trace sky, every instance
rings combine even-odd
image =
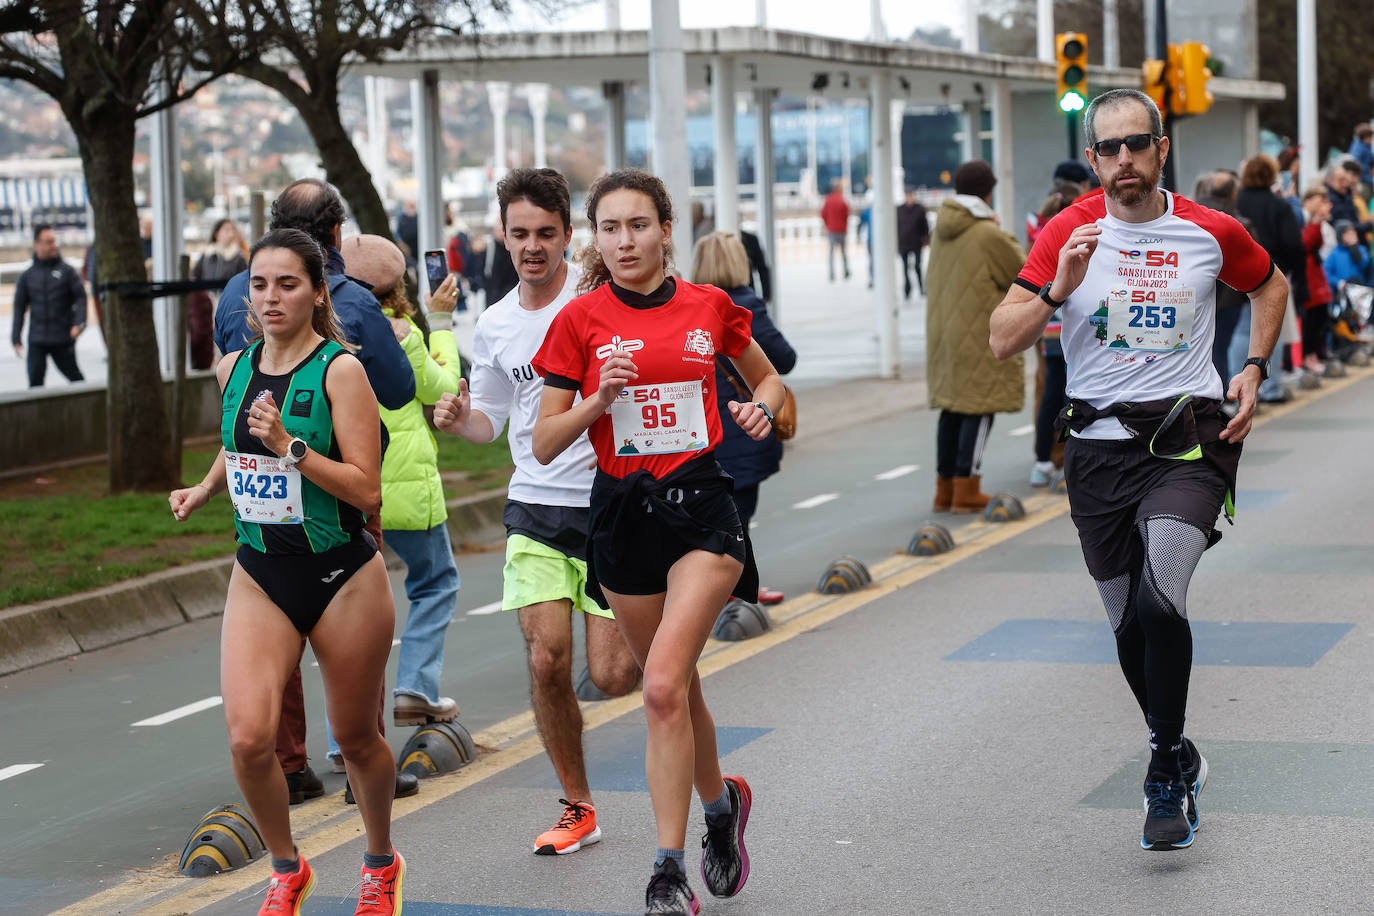
[[[813,0],[766,0],[767,27],[812,33],[831,37],[862,40],[869,36],[869,4],[863,0],[852,1],[847,8],[853,12],[837,16],[833,5]],[[961,35],[965,0],[880,0],[885,27],[890,38],[906,38],[917,26],[944,25]],[[687,29],[756,25],[756,0],[687,0],[680,4],[681,25]],[[603,0],[587,0],[561,19],[555,26],[575,30],[595,30],[605,28],[605,13]],[[620,0],[621,27],[627,29],[648,29],[651,0]],[[515,25],[546,30],[550,25],[519,16]]]

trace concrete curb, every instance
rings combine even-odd
[[[221,614],[234,558],[224,557],[169,569],[88,592],[42,602],[0,610],[0,676]],[[504,536],[501,520],[506,497],[505,488],[448,502],[448,526],[454,544]]]

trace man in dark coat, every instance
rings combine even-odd
[[[49,357],[69,381],[85,380],[75,359],[75,342],[86,326],[86,294],[78,272],[62,260],[53,230],[44,223],[34,228],[33,263],[17,279],[13,304],[12,342],[17,355],[24,356],[22,333],[26,312],[29,316],[27,367],[30,387],[42,387]]]
[[[914,261],[915,272],[921,293],[926,294],[921,263],[921,254],[929,239],[929,227],[926,208],[917,201],[913,190],[908,189],[903,203],[897,207],[897,222],[898,252],[903,266],[904,284],[904,298],[909,300],[911,295],[910,265]]]

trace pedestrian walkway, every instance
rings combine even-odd
[[[1363,688],[1374,661],[1368,627],[1374,494],[1355,483],[1362,456],[1374,448],[1374,378],[1361,374],[1296,405],[1270,410],[1247,444],[1239,481],[1237,523],[1203,560],[1189,596],[1196,649],[1188,732],[1211,762],[1198,839],[1189,850],[1156,854],[1139,849],[1146,729],[1116,665],[1110,632],[1061,497],[1034,496],[1026,521],[1000,526],[979,522],[962,531],[957,551],[931,560],[898,555],[874,565],[876,587],[847,597],[804,596],[782,606],[780,626],[754,641],[710,645],[701,666],[726,772],[745,774],[755,792],[747,839],[753,868],[744,893],[729,902],[705,897],[702,912],[759,916],[948,913],[1364,912],[1370,871],[1366,841],[1374,814],[1374,742]],[[427,783],[420,796],[397,803],[394,836],[410,867],[405,889],[408,916],[602,916],[637,913],[655,844],[643,768],[644,728],[639,696],[588,706],[585,744],[604,840],[570,857],[534,857],[527,846],[555,806],[558,785],[534,735],[487,732],[490,751],[465,771]],[[240,914],[260,901],[268,867],[260,861],[241,872],[192,883],[163,866],[64,913]],[[327,799],[299,843],[320,877],[307,914],[352,913],[362,846],[356,814]],[[699,889],[696,811],[688,837],[688,872]]]
[[[774,269],[777,305],[782,329],[799,353],[799,360],[789,382],[808,382],[873,377],[877,371],[877,337],[872,291],[866,285],[867,258],[856,244],[853,255],[854,276],[848,281],[828,283],[824,260],[807,258],[802,250],[785,249],[781,264]],[[912,300],[899,310],[901,374],[917,374],[924,363],[924,301],[915,290]],[[77,360],[87,381],[79,384],[104,384],[107,374],[107,353],[98,329],[93,323],[77,342]],[[28,384],[24,359],[7,346],[0,348],[0,396],[24,392]],[[475,316],[472,312],[457,313],[454,329],[462,352],[470,355]],[[50,391],[73,385],[50,366],[45,387]],[[8,333],[10,317],[7,311],[0,315],[0,326]],[[891,263],[900,290],[900,277],[895,254]]]

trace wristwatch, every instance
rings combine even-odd
[[[282,463],[288,467],[292,467],[299,463],[306,456],[307,450],[307,444],[303,439],[297,438],[293,438],[289,444],[286,454],[282,456]]]
[[[1055,300],[1051,297],[1050,293],[1053,281],[1045,284],[1039,291],[1038,295],[1043,301],[1053,309],[1063,308],[1064,302]]]
[[[774,422],[774,413],[763,401],[758,401],[754,404],[760,409],[771,424]]]
[[[1257,356],[1246,359],[1242,367],[1247,366],[1254,365],[1258,367],[1261,375],[1261,381],[1269,380],[1270,372],[1269,359]]]

